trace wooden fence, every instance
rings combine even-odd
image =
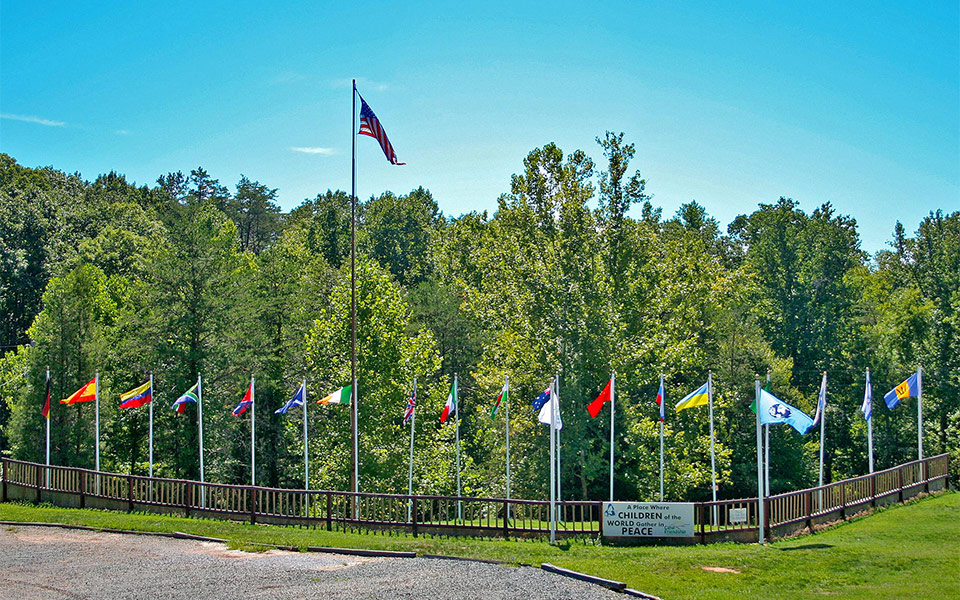
[[[550,533],[550,503],[540,500],[358,493],[326,490],[297,490],[231,485],[110,473],[72,467],[52,466],[2,458],[2,500],[30,500],[64,506],[150,511],[265,523],[332,528],[400,529],[416,535],[426,532],[449,535],[472,535],[496,537],[537,537]],[[865,507],[901,501],[922,492],[947,488],[949,455],[943,454],[863,476],[765,498],[765,528],[770,539],[789,535],[819,523],[845,519]],[[757,497],[695,503],[695,537],[687,542],[754,541],[757,536]],[[557,536],[599,536],[602,502],[589,501],[558,501]]]

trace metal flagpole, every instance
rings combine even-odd
[[[151,478],[149,490],[149,497],[152,502],[153,482],[153,444],[154,440],[153,431],[153,418],[154,406],[153,396],[154,392],[153,387],[153,374],[150,372],[150,387],[151,399],[148,410],[149,414],[149,477]]]
[[[555,478],[556,474],[555,469],[555,433],[556,409],[551,397],[550,432],[550,523],[550,543],[553,544],[556,540],[556,497]],[[555,388],[555,381],[550,384]]]
[[[770,484],[769,480],[770,464],[770,425],[764,425],[765,443],[765,455],[764,462],[765,466],[764,479],[765,496],[770,496]],[[767,388],[769,388],[770,382],[770,372],[768,368],[766,379]],[[758,411],[759,409],[759,403],[758,405]]]
[[[917,396],[918,424],[918,460],[923,461],[923,436],[922,407],[922,366],[918,365],[917,374],[918,395]],[[924,466],[922,462],[920,464],[920,476],[921,480],[925,480]]]
[[[309,490],[309,463],[308,440],[307,400],[306,376],[305,374],[302,382],[303,390],[303,423],[304,445],[304,489]]]
[[[757,410],[756,417],[757,466],[758,486],[758,505],[757,509],[758,541],[760,544],[764,544],[764,509],[763,478],[763,467],[762,442],[760,412],[760,382],[759,375],[755,375],[755,394]]]
[[[250,408],[251,414],[251,486],[256,486],[255,479],[255,380],[252,374],[250,387],[251,395],[251,404]]]
[[[205,492],[204,459],[203,432],[202,392],[202,376],[198,373],[197,385],[198,397],[198,419],[199,441],[199,461],[200,471],[201,493],[201,508],[205,508]]]
[[[457,374],[454,375],[454,394],[456,413],[456,423],[455,427],[456,443],[457,490],[457,518],[459,522],[462,518],[462,501],[460,500],[461,492],[461,479],[460,440],[459,430],[460,420],[460,402],[458,390],[458,381]]]
[[[716,504],[717,498],[717,487],[716,478],[715,455],[714,432],[713,405],[712,371],[708,373],[708,397],[709,407],[710,429],[711,464],[712,474],[712,498],[714,503],[712,512],[713,518],[712,524],[716,525],[718,521],[718,508]],[[759,411],[759,402],[758,404],[758,413]]]
[[[356,98],[357,94],[356,83],[354,78],[352,96],[352,127],[351,131],[352,147],[352,155],[351,176],[352,182],[351,205],[351,379],[352,385],[351,416],[353,435],[353,443],[351,485],[354,494],[359,492],[358,464],[359,460],[358,443],[357,369],[356,348],[356,275],[355,271],[356,245],[356,205],[357,201],[356,190]],[[355,495],[353,503],[357,506]]]
[[[46,449],[45,454],[46,466],[50,467],[50,422],[49,405],[46,420]],[[50,385],[50,372],[48,368],[46,371],[46,389],[45,393],[49,393]],[[49,469],[46,469],[46,487],[50,487],[50,474]]]
[[[664,423],[661,418],[659,423],[660,429],[660,502],[664,502]],[[664,377],[662,373],[660,375],[660,387],[663,388],[663,381]],[[666,397],[661,397],[661,405],[666,401]]]
[[[827,377],[827,372],[824,370],[822,384],[824,399],[824,405],[820,417],[820,441],[819,464],[819,471],[818,486],[821,487],[824,485],[824,446],[825,424],[825,408]]]
[[[556,451],[557,459],[556,470],[557,474],[556,478],[557,496],[557,501],[562,503],[561,472],[561,456],[560,431],[558,430],[556,434]],[[556,373],[554,385],[554,392],[553,399],[556,403],[556,409],[559,415],[559,401],[559,373]],[[560,508],[561,516],[562,518],[562,508]]]
[[[100,468],[100,433],[99,410],[99,373],[95,372],[95,418],[96,438],[95,461],[95,469],[98,473],[96,479],[96,486],[97,494],[100,495],[100,478],[99,474]]]
[[[866,385],[867,389],[864,394],[870,394],[870,414],[866,415],[868,431],[868,461],[869,473],[873,474],[874,470],[873,443],[872,436],[872,394],[870,378],[870,371],[868,367],[866,370]]]
[[[614,431],[615,423],[615,371],[611,373],[611,402],[610,425],[610,454],[609,477],[609,492],[610,502],[614,502],[614,445],[615,435]]]
[[[509,401],[509,377],[505,375],[505,386],[507,389],[505,407],[505,425],[506,447],[506,487],[507,511],[505,518],[509,523],[510,515],[510,505],[509,503],[511,490],[510,483],[510,446],[509,442],[510,438]]]
[[[414,446],[415,427],[416,407],[414,406],[411,416],[410,441],[410,452],[408,478],[408,496],[412,496],[413,472]],[[407,520],[411,522],[412,512],[412,498],[408,498],[408,509]],[[417,380],[414,376],[413,383],[413,394],[414,402],[416,402],[417,388]]]

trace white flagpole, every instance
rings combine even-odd
[[[922,409],[922,367],[918,364],[917,373],[918,396],[917,399],[918,421],[918,460],[923,461],[923,432]],[[921,480],[925,479],[924,466],[922,462],[920,464],[920,476]]]
[[[413,472],[414,446],[415,427],[416,407],[414,407],[411,415],[410,438],[410,451],[408,477],[408,496],[412,496]],[[407,520],[411,522],[412,514],[412,498],[408,500],[408,511]],[[417,386],[417,380],[414,376],[413,383],[413,392],[414,402],[416,402]]]
[[[664,423],[662,419],[660,419],[659,427],[660,429],[660,502],[664,502]],[[662,373],[660,375],[660,387],[663,388],[663,381],[664,377]],[[666,401],[666,397],[661,397],[661,407]]]
[[[203,434],[202,392],[202,376],[198,373],[197,385],[198,397],[198,419],[199,441],[199,454],[200,480],[201,484],[205,483],[204,474],[204,457]],[[201,507],[205,509],[205,484],[201,486]]]
[[[95,471],[98,473],[96,479],[96,492],[98,496],[100,493],[100,477],[99,473],[100,469],[100,433],[99,410],[99,373],[95,372],[95,418],[96,438],[95,461]]]
[[[758,503],[757,512],[758,534],[758,543],[764,544],[764,513],[763,472],[762,437],[761,432],[762,428],[760,418],[760,383],[759,374],[755,378],[755,394],[757,410],[756,415],[757,466],[758,486]]]
[[[712,473],[712,496],[713,502],[717,502],[717,487],[716,478],[715,455],[714,432],[713,403],[712,372],[708,372],[708,397],[709,407],[710,429],[711,465]],[[712,513],[713,515],[713,524],[716,525],[718,521],[718,506],[714,504]]]
[[[869,473],[873,474],[874,470],[873,443],[872,436],[872,390],[871,395],[870,415],[867,419],[868,435],[868,459]],[[870,380],[870,372],[868,367],[866,370],[866,384],[869,389],[871,385]]]
[[[505,425],[506,447],[506,463],[505,467],[506,473],[506,498],[509,502],[511,493],[510,480],[510,446],[509,442],[510,438],[509,401],[509,377],[505,375],[505,386],[507,390],[507,397],[504,408],[505,410]],[[505,517],[509,523],[510,517],[510,505],[508,501],[507,508],[507,513]]]
[[[456,456],[457,478],[457,519],[459,522],[462,518],[462,502],[459,498],[461,494],[461,479],[460,440],[459,432],[460,418],[460,403],[457,374],[454,375],[454,394],[456,413],[455,436],[456,434]]]
[[[46,466],[49,467],[50,463],[50,421],[49,404],[46,420],[46,447],[45,456]],[[45,394],[49,391],[50,385],[50,372],[48,368],[46,371],[46,385]],[[50,487],[50,473],[49,469],[46,469],[46,487]],[[45,397],[45,403],[48,401]]]
[[[561,457],[560,434],[559,429],[556,433],[556,450],[557,460],[556,469],[557,475],[556,479],[557,495],[557,500],[558,502],[562,501],[561,484]],[[553,398],[556,403],[555,408],[558,414],[560,410],[559,405],[559,373],[556,373],[555,377]]]
[[[550,427],[550,506],[550,544],[556,543],[556,496],[555,479],[556,475],[555,468],[555,437],[556,407],[551,396]],[[551,385],[555,388],[555,380]]]
[[[764,462],[765,466],[764,479],[764,484],[765,496],[770,496],[770,490],[769,474],[770,470],[770,425],[764,425],[765,441],[765,455]],[[770,381],[770,372],[768,368],[766,379],[767,388],[769,387]]]
[[[149,498],[152,502],[153,496],[153,480],[153,441],[154,443],[153,426],[154,398],[153,397],[154,392],[153,385],[153,374],[150,372],[150,386],[151,400],[148,407],[149,417],[149,476],[151,479],[149,486]]]
[[[611,401],[610,424],[610,454],[609,477],[609,492],[610,502],[614,502],[614,446],[615,434],[614,430],[615,424],[615,370],[611,374]]]
[[[303,390],[303,423],[304,445],[304,489],[309,491],[309,463],[308,440],[307,399],[306,376],[305,374],[302,382]]]
[[[820,418],[820,440],[819,463],[819,471],[818,486],[821,487],[824,485],[824,448],[826,401],[827,371],[824,371],[822,384],[824,397],[824,405],[821,411]],[[820,401],[818,397],[818,403]]]
[[[353,423],[353,435],[354,455],[356,458],[353,465],[354,489],[354,493],[359,493],[359,456],[358,423],[358,408],[357,404],[358,398],[357,380],[354,376],[351,394],[352,407],[351,409],[356,417],[352,419]],[[359,497],[355,496],[356,517],[359,517],[360,502],[356,500]]]
[[[255,379],[252,374],[250,387],[251,397],[251,404],[250,408],[251,414],[251,486],[256,486],[255,479]]]

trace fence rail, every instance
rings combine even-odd
[[[73,467],[51,466],[3,458],[0,479],[3,503],[11,499],[45,500],[56,504],[191,514],[258,522],[331,528],[336,527],[399,528],[417,534],[426,532],[507,537],[538,536],[550,533],[550,502],[538,500],[360,493],[325,490],[300,490],[242,486],[111,473]],[[921,491],[948,487],[949,454],[942,454],[867,475],[765,498],[765,526],[771,538],[790,533],[784,529],[793,526],[812,528],[813,523],[846,518],[865,506],[900,501]],[[695,503],[695,542],[703,543],[728,539],[752,542],[758,529],[758,498],[746,498]],[[557,535],[562,536],[598,536],[601,532],[601,501],[562,501],[557,503]]]

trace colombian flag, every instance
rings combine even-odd
[[[135,408],[152,402],[152,385],[148,382],[140,386],[121,395],[121,399],[120,408]]]
[[[96,400],[96,386],[97,378],[96,376],[85,385],[66,399],[59,401],[64,404],[70,405],[82,402],[92,401]]]
[[[884,401],[889,409],[895,408],[901,400],[913,397],[918,397],[919,389],[918,378],[918,374],[915,372],[906,380],[884,395]]]
[[[678,412],[685,409],[709,404],[708,385],[709,384],[705,383],[699,388],[689,394],[676,404],[676,411]]]

